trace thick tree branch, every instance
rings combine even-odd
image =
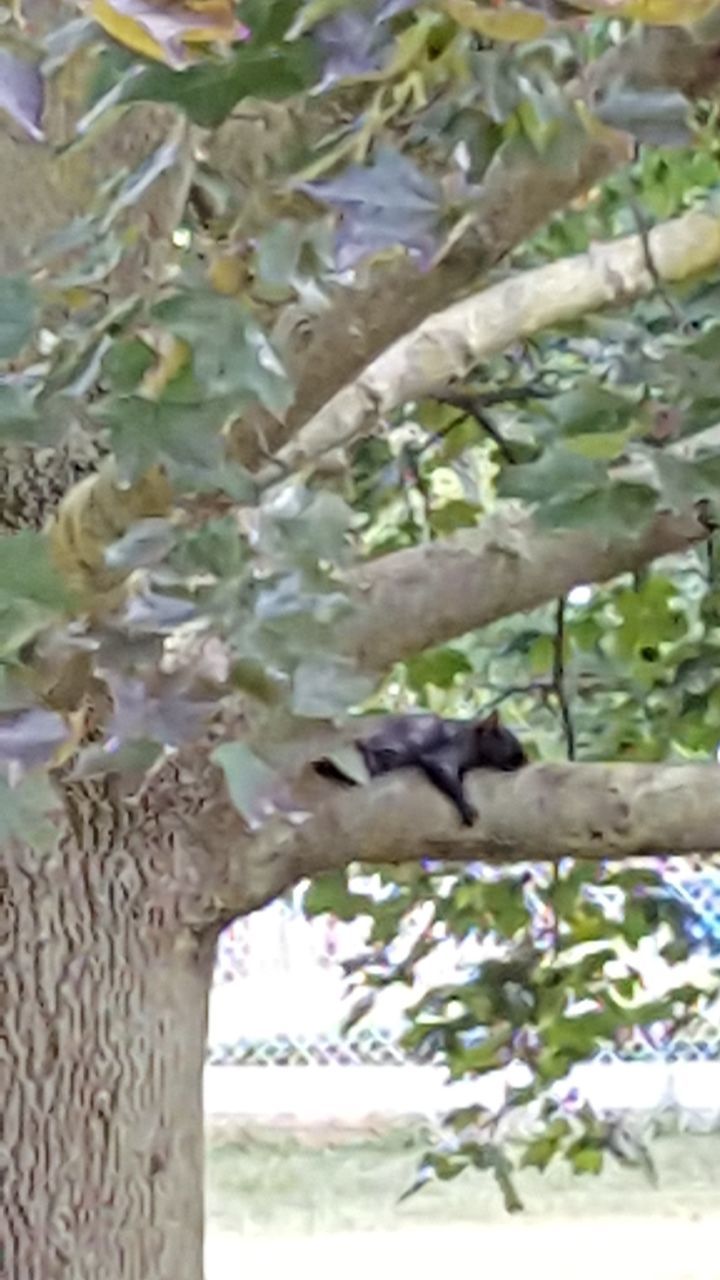
[[[355,570],[350,578],[357,606],[345,636],[345,647],[366,669],[384,671],[394,662],[514,613],[529,609],[566,593],[575,585],[606,581],[625,572],[634,572],[661,555],[685,550],[708,537],[708,530],[692,510],[682,514],[660,513],[639,537],[619,535],[610,542],[588,529],[580,531],[544,531],[538,528],[528,512],[509,503],[474,530],[462,531],[431,544],[393,553]]]
[[[385,671],[393,663],[516,612],[523,611],[564,595],[576,585],[607,581],[624,573],[635,572],[663,555],[683,552],[708,538],[710,530],[693,506],[681,513],[659,512],[640,535],[618,533],[610,540],[597,535],[589,528],[582,530],[541,530],[528,511],[517,503],[505,503],[476,529],[463,530],[432,543],[393,553],[356,568],[348,577],[356,607],[344,637],[344,649],[367,670]],[[670,454],[688,459],[720,449],[720,425],[715,425],[671,447]]]
[[[448,802],[418,775],[398,772],[361,789],[332,791],[332,784],[326,784],[328,797],[306,822],[294,827],[275,819],[254,839],[235,844],[230,854],[225,882],[214,895],[215,905],[225,919],[263,905],[302,877],[353,863],[397,864],[426,858],[453,861],[483,860],[488,862],[555,861],[567,856],[595,860],[689,853],[712,855],[720,850],[720,773],[716,765],[546,765],[533,765],[511,776],[477,771],[465,780],[480,817],[472,829],[460,826]],[[203,820],[205,839],[209,831]]]
[[[336,394],[278,454],[278,464],[271,463],[260,472],[260,482],[265,484],[327,451],[346,444],[372,430],[379,419],[406,402],[421,397],[456,378],[462,378],[483,361],[504,350],[522,338],[605,307],[640,297],[655,288],[642,236],[634,235],[592,247],[589,252],[516,275],[436,314],[380,354],[355,380]],[[648,238],[657,275],[666,282],[684,280],[716,266],[720,259],[720,219],[708,213],[694,211],[655,228]]]
[[[529,150],[523,160],[500,158],[486,173],[470,227],[435,270],[424,273],[406,259],[389,269],[384,263],[368,271],[361,287],[338,291],[329,310],[317,317],[306,317],[286,355],[297,384],[296,400],[284,425],[264,414],[257,415],[265,443],[275,451],[286,442],[342,388],[392,343],[421,324],[429,315],[471,292],[486,273],[555,214],[629,160],[633,149],[627,136],[608,132],[603,137],[589,135],[562,168],[549,163],[547,155]],[[591,66],[572,90],[580,94],[591,108],[619,89],[680,91],[692,99],[708,95],[720,79],[720,31],[708,20],[694,28],[641,28]],[[243,455],[250,466],[261,458],[248,441]]]

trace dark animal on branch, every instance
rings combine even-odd
[[[433,714],[410,714],[386,719],[377,731],[354,742],[371,777],[410,767],[420,768],[429,781],[454,803],[464,825],[471,826],[478,814],[464,792],[463,780],[466,773],[476,767],[513,772],[528,762],[521,744],[514,734],[502,725],[497,711],[486,718],[472,721],[444,719]],[[322,775],[353,786],[354,782],[330,758],[315,762],[314,768]]]

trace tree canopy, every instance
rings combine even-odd
[[[217,860],[198,894],[198,919],[220,924],[313,875],[307,909],[374,916],[365,988],[405,979],[439,939],[480,934],[492,945],[467,982],[423,995],[407,1043],[471,1076],[519,1062],[527,1074],[507,1105],[536,1104],[535,1127],[521,1157],[540,1168],[561,1154],[580,1172],[597,1172],[606,1153],[646,1165],[646,1151],[586,1108],[569,1117],[557,1089],[572,1066],[640,1024],[690,1017],[708,997],[683,971],[663,1000],[646,998],[636,951],[651,932],[670,963],[688,956],[692,943],[656,858],[715,854],[720,846],[716,753],[720,737],[718,513],[720,509],[720,249],[718,107],[720,7],[711,0],[364,0],[98,0],[62,5],[16,0],[0,31],[0,158],[5,196],[0,214],[0,466],[0,838],[51,848],[64,786],[117,776],[128,803],[161,816],[187,796],[186,839]],[[480,819],[469,832],[420,778],[394,776],[347,792],[314,775],[312,760],[346,751],[359,717],[422,706],[449,716],[499,709],[537,762],[514,777],[472,777]],[[450,1177],[468,1164],[493,1170],[513,1208],[512,1165],[494,1115],[458,1115],[456,1145],[429,1158],[426,1171]],[[399,962],[390,942],[422,903],[433,918]],[[378,901],[347,885],[353,863],[379,866],[385,889]]]

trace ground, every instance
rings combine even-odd
[[[578,1280],[614,1280],[646,1274],[650,1280],[720,1280],[720,1134],[662,1137],[653,1146],[659,1177],[658,1188],[650,1187],[641,1173],[610,1165],[599,1178],[572,1179],[559,1169],[542,1178],[530,1173],[520,1181],[527,1205],[525,1214],[508,1218],[486,1176],[465,1174],[453,1183],[429,1187],[399,1206],[396,1199],[411,1179],[421,1148],[417,1135],[398,1133],[374,1140],[361,1139],[338,1146],[310,1147],[307,1142],[267,1136],[213,1142],[208,1158],[208,1212],[207,1280],[237,1280],[251,1273],[306,1276],[316,1280],[376,1280],[408,1271],[413,1280],[436,1279],[447,1262],[508,1280]]]

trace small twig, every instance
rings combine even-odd
[[[421,473],[420,461],[427,445],[415,449],[408,447],[404,448],[400,460],[401,478],[408,502],[408,508],[411,519],[415,521],[415,515],[410,506],[408,490],[411,485],[416,489],[422,504],[428,542],[433,540],[432,518],[432,504],[430,487]]]
[[[469,392],[447,390],[437,394],[435,398],[440,402],[462,409],[467,414],[471,415],[476,421],[494,441],[503,457],[510,465],[514,465],[516,461],[512,451],[500,432],[490,418],[480,397]]]
[[[576,757],[576,743],[574,726],[565,681],[565,671],[564,652],[566,635],[565,620],[566,601],[564,597],[559,597],[556,608],[556,626],[554,644],[553,671],[553,687],[560,709],[568,761],[573,762]]]
[[[540,678],[521,685],[514,685],[508,686],[499,691],[490,701],[483,706],[483,714],[488,713],[500,706],[504,701],[514,696],[540,694],[544,696],[554,691],[554,684],[549,680]]]
[[[657,294],[664,302],[672,318],[680,330],[684,330],[686,326],[686,318],[672,297],[667,290],[661,277],[654,259],[650,243],[650,235],[651,227],[645,218],[644,212],[633,194],[629,194],[628,201],[635,222],[642,247],[645,264],[653,283],[654,289]]]
[[[553,653],[553,689],[559,705],[565,741],[567,759],[571,762],[576,759],[576,743],[575,732],[565,679],[566,601],[565,597],[559,597],[556,607],[556,622]],[[553,903],[553,948],[557,956],[560,946],[560,921],[556,903]],[[560,882],[560,863],[554,863],[552,870],[553,887],[557,890]]]
[[[436,398],[448,401],[450,396],[459,395],[467,399],[471,398],[485,408],[492,407],[501,404],[522,403],[526,401],[540,399],[551,399],[557,395],[557,391],[553,388],[532,383],[519,386],[510,386],[494,389],[483,389],[466,385],[461,388],[443,390]]]

